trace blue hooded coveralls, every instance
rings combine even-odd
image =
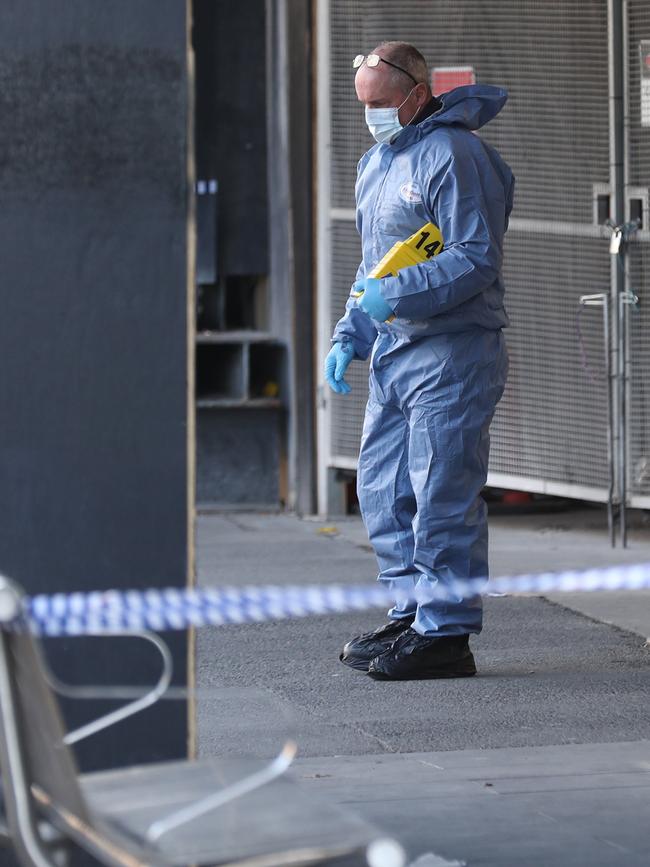
[[[509,323],[503,304],[502,244],[512,206],[515,177],[496,150],[473,133],[496,116],[506,102],[507,92],[497,87],[476,85],[457,88],[440,97],[442,108],[416,125],[406,126],[392,143],[375,145],[360,159],[356,186],[357,228],[361,236],[363,257],[356,279],[362,279],[396,241],[403,241],[430,220],[441,229],[445,249],[434,258],[381,280],[381,293],[397,316],[390,324],[374,321],[350,298],[333,334],[333,342],[350,342],[358,359],[371,357],[368,399],[359,458],[357,483],[360,509],[379,564],[379,580],[387,582],[398,601],[388,614],[393,620],[415,615],[413,628],[422,635],[449,635],[481,632],[482,608],[480,595],[416,605],[412,595],[436,582],[488,577],[487,508],[480,494],[487,477],[490,422],[505,385],[508,361],[502,331]]]

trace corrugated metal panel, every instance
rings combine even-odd
[[[633,505],[638,497],[650,497],[650,307],[648,303],[650,296],[650,242],[631,244],[630,257],[631,288],[640,298],[640,308],[629,312],[630,334],[630,364],[628,460],[628,491]]]
[[[650,342],[648,338],[650,330],[650,227],[646,223],[643,233],[630,245],[630,287],[640,298],[640,309],[630,313],[630,369],[628,486],[633,505],[641,497],[650,497]],[[629,56],[628,60],[629,154],[629,179],[632,186],[646,189],[650,188],[650,127],[641,126],[639,42],[650,39],[650,4],[645,0],[630,0],[628,27]]]
[[[609,291],[609,252],[601,239],[550,238],[523,232],[509,234],[506,244],[504,277],[509,288],[509,310],[512,326],[506,333],[511,360],[511,370],[507,389],[492,426],[491,470],[498,472],[565,483],[602,487],[607,476],[607,408],[602,313],[601,308],[585,308],[579,313],[578,297],[582,291],[605,292]]]
[[[628,0],[629,17],[628,22],[628,42],[629,46],[628,75],[629,136],[630,158],[629,175],[630,183],[634,186],[648,187],[650,183],[650,127],[641,127],[640,76],[640,41],[650,39],[650,5],[647,0]]]
[[[592,222],[592,181],[608,182],[607,91],[607,13],[605,0],[547,0],[543,3],[514,0],[456,0],[452,14],[440,14],[439,3],[416,0],[331,0],[332,206],[353,208],[356,162],[371,143],[353,87],[352,58],[386,39],[402,39],[413,42],[422,50],[430,66],[471,65],[476,69],[477,81],[504,85],[510,92],[509,102],[497,121],[482,134],[507,157],[518,179],[517,217],[584,222]]]
[[[358,454],[364,413],[368,390],[368,363],[355,362],[347,369],[346,380],[353,388],[349,395],[332,395],[331,412],[331,450],[334,458],[355,459]],[[361,253],[360,239],[353,222],[348,220],[336,220],[332,222],[331,231],[333,253],[332,262],[332,314],[330,324],[331,331],[343,312],[360,259]]]
[[[430,66],[472,65],[479,82],[504,85],[511,97],[501,116],[481,134],[502,153],[518,177],[515,216],[520,221],[538,221],[534,232],[515,221],[506,244],[505,271],[508,303],[514,327],[507,333],[512,359],[510,383],[494,424],[491,468],[494,472],[585,486],[606,487],[606,414],[600,313],[591,309],[582,315],[585,349],[595,380],[585,373],[575,330],[578,295],[609,290],[609,263],[607,240],[588,236],[593,214],[593,184],[608,184],[607,85],[607,3],[603,0],[549,0],[545,2],[462,0],[453,4],[453,14],[441,15],[438,4],[416,0],[330,0],[331,207],[353,209],[357,160],[371,143],[353,87],[352,57],[386,39],[406,39],[421,48]],[[354,400],[333,399],[331,454],[356,456],[366,394],[364,374],[356,364]],[[351,220],[332,224],[332,256],[334,263],[332,323],[340,316],[360,254],[349,237],[357,235]],[[564,223],[564,234],[556,232],[558,223]]]
[[[332,207],[354,208],[354,190],[357,163],[360,157],[373,143],[365,124],[363,112],[356,98],[352,62],[355,55],[364,51],[362,38],[364,9],[368,4],[364,2],[334,0],[331,4],[331,52],[330,71],[332,140],[331,145],[332,183],[330,195]]]

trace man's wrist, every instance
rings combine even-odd
[[[381,279],[377,278],[366,278],[363,282],[363,290],[360,295],[357,302],[357,306],[373,319],[379,322],[383,322],[393,317],[394,313],[393,307],[385,298],[383,284],[386,278]]]

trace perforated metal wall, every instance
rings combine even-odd
[[[640,71],[641,67],[640,52],[640,42],[650,40],[650,4],[645,0],[628,0],[628,93],[629,133],[629,180],[632,185],[647,188],[650,183],[650,126],[641,126]]]
[[[610,291],[610,261],[607,232],[594,226],[594,186],[609,187],[607,0],[457,0],[450,15],[442,15],[434,0],[329,0],[329,74],[332,300],[328,329],[341,314],[360,255],[353,218],[356,163],[371,143],[354,90],[351,59],[386,39],[405,39],[420,47],[430,66],[474,66],[477,82],[504,85],[511,95],[504,111],[480,134],[498,149],[511,166],[517,179],[515,208],[505,247],[506,299],[513,326],[506,332],[511,360],[510,380],[493,425],[491,471],[493,479],[514,478],[529,490],[552,490],[604,500],[607,488],[606,389],[601,311],[589,308],[578,317],[578,297],[583,294]],[[356,457],[367,390],[365,370],[356,364],[353,396],[331,402],[330,464]],[[631,450],[637,462],[645,455],[645,431],[650,428],[642,371],[650,371],[650,348],[643,347],[643,312],[633,327],[634,354],[638,358],[630,405],[634,416]],[[636,59],[636,98],[631,77],[632,103],[638,96],[638,39],[650,37],[648,0],[631,0],[631,53]],[[647,131],[631,130],[631,148],[637,162],[630,182],[648,185],[650,150]],[[648,281],[648,261],[638,252],[635,267]],[[650,465],[644,483],[650,494]]]
[[[628,484],[631,500],[646,507],[650,507],[650,348],[649,344],[650,326],[650,241],[631,244],[630,286],[640,299],[639,309],[629,313],[630,333],[630,387],[629,391]],[[645,502],[639,501],[640,497],[647,498]]]
[[[639,310],[630,313],[630,367],[628,484],[632,501],[646,506],[650,505],[650,341],[650,216],[646,210],[643,229],[630,244],[630,287],[640,298]],[[650,3],[646,0],[630,0],[628,27],[628,81],[629,157],[628,176],[630,185],[638,192],[650,189],[650,126],[641,126],[640,71],[640,41],[650,40]]]
[[[592,181],[608,181],[607,98],[607,17],[605,0],[523,0],[458,0],[453,5],[453,14],[441,15],[439,5],[431,0],[332,0],[330,8],[331,34],[332,206],[353,208],[357,159],[372,144],[354,91],[351,59],[358,53],[367,52],[384,39],[403,39],[419,46],[430,66],[469,65],[475,68],[477,81],[504,85],[511,95],[506,109],[481,134],[507,157],[517,177],[517,217],[534,219],[592,221]]]
[[[579,313],[578,296],[580,292],[609,292],[609,255],[607,245],[599,238],[581,238],[578,245],[574,237],[552,236],[523,231],[512,231],[506,245],[504,276],[508,290],[508,307],[512,325],[507,333],[511,364],[508,386],[492,427],[491,469],[510,475],[564,484],[602,488],[607,475],[607,402],[602,311],[598,308],[585,308]]]
[[[332,395],[331,411],[332,425],[332,447],[337,456],[350,460],[355,460],[358,454],[364,413],[368,390],[368,362],[356,362],[347,369],[346,380],[352,387],[351,394],[344,396]],[[354,224],[349,220],[333,220],[331,227],[332,249],[332,301],[329,328],[330,334],[342,314],[359,264],[361,253],[360,240]]]

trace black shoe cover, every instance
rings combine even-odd
[[[370,661],[387,650],[398,637],[412,625],[414,617],[402,618],[404,619],[393,620],[389,623],[371,632],[363,634],[352,639],[344,647],[339,657],[340,661],[352,668],[366,672]]]
[[[465,634],[456,636],[426,637],[409,628],[396,639],[391,646],[372,660],[368,667],[368,673],[372,678],[380,680],[400,680],[469,677],[476,674],[475,660],[469,646],[469,636]]]

